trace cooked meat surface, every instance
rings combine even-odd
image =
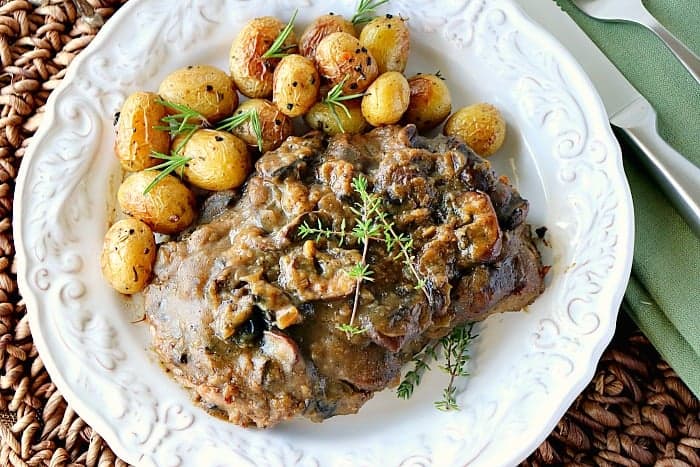
[[[542,293],[544,269],[525,222],[529,204],[483,160],[457,139],[442,137],[427,139],[417,135],[414,127],[383,126],[364,135],[340,135],[328,138],[319,133],[290,138],[278,149],[262,156],[239,199],[232,193],[219,194],[207,202],[199,226],[179,239],[160,246],[153,283],[145,290],[147,316],[154,334],[154,348],[168,371],[211,412],[240,425],[268,427],[299,414],[317,422],[335,415],[354,413],[376,392],[397,383],[402,365],[431,340],[446,335],[457,324],[484,319],[489,313],[522,309]],[[379,240],[370,240],[367,259],[374,273],[372,282],[362,282],[355,323],[367,331],[350,337],[336,327],[348,323],[353,307],[356,283],[348,271],[361,260],[362,245],[352,237],[300,238],[299,227],[304,223],[337,231],[354,228],[356,216],[351,210],[359,200],[351,182],[362,173],[367,178],[370,191],[378,196],[396,231],[413,237],[413,266],[426,285],[416,289],[416,276]]]

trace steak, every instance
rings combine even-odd
[[[380,127],[366,134],[328,137],[318,133],[289,138],[280,148],[261,156],[241,195],[217,193],[206,201],[197,227],[159,248],[153,282],[144,292],[146,311],[153,333],[153,346],[167,371],[212,413],[244,426],[269,427],[298,414],[318,422],[335,415],[355,413],[377,391],[398,384],[401,367],[430,341],[447,335],[456,325],[483,319],[491,313],[520,309],[531,303],[543,290],[544,269],[525,222],[529,203],[460,140],[441,136],[431,140],[417,135],[413,125]],[[356,284],[349,271],[361,261],[363,245],[352,236],[324,235],[302,238],[298,229],[305,224],[338,232],[352,230],[358,217],[352,210],[360,200],[352,181],[362,174],[367,179],[369,191],[378,197],[395,231],[412,239],[411,269],[379,238],[368,241],[367,261],[373,272],[373,281],[364,281],[360,288],[355,323],[366,331],[351,336],[337,328],[351,320]],[[423,280],[424,288],[416,287],[416,274]]]

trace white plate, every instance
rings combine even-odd
[[[285,19],[299,6],[298,32],[314,17],[329,10],[329,2],[290,0],[259,2],[239,0],[133,0],[123,7],[72,65],[61,87],[52,93],[43,124],[20,168],[14,224],[19,262],[18,281],[27,306],[34,339],[52,379],[76,411],[104,437],[117,454],[129,462],[144,465],[280,465],[422,465],[511,465],[521,460],[540,443],[591,377],[599,356],[610,339],[632,260],[632,202],[621,165],[620,151],[607,122],[602,105],[586,76],[564,49],[531,21],[509,0],[420,1],[392,0],[390,10],[411,19],[412,53],[408,72],[441,70],[447,78],[456,106],[487,100],[504,110],[509,126],[506,146],[492,158],[497,169],[509,175],[532,205],[529,223],[550,228],[545,258],[552,266],[546,291],[527,312],[495,315],[480,326],[468,379],[459,387],[460,412],[442,413],[432,407],[447,379],[437,371],[431,372],[410,401],[397,400],[392,390],[380,393],[355,416],[337,417],[318,425],[301,419],[268,431],[242,429],[213,418],[191,403],[187,394],[165,375],[148,350],[147,327],[129,322],[136,304],[110,290],[100,278],[98,257],[104,232],[114,215],[115,191],[121,176],[113,150],[112,118],[127,94],[138,89],[156,90],[160,80],[173,69],[195,63],[210,63],[226,69],[229,42],[247,19],[267,13]],[[333,11],[348,14],[355,8],[355,0],[333,2]]]

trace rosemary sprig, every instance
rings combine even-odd
[[[282,30],[268,50],[262,55],[262,58],[281,58],[289,54],[285,52],[284,42],[285,42],[293,30],[295,21],[298,11],[299,10],[295,10],[291,18],[287,24]]]
[[[257,109],[253,108],[233,115],[220,121],[216,128],[218,130],[227,131],[231,131],[235,128],[250,120],[251,126],[256,137],[258,149],[262,154],[263,150],[263,144],[262,127]]]
[[[443,355],[446,361],[445,365],[439,367],[451,376],[447,386],[443,391],[443,399],[434,403],[435,407],[440,410],[445,411],[460,410],[456,400],[456,390],[455,381],[457,377],[462,377],[470,375],[465,368],[469,360],[469,346],[476,336],[472,334],[474,323],[471,323],[455,327],[450,334],[440,339],[440,344],[443,350]]]
[[[336,107],[340,108],[344,111],[348,118],[352,117],[346,105],[342,103],[342,101],[349,100],[361,97],[365,94],[361,93],[346,95],[343,94],[343,87],[349,77],[345,76],[342,81],[333,86],[329,91],[326,97],[322,101],[322,103],[326,104],[330,110],[340,129],[344,133],[345,131],[339,116],[337,112]]]
[[[143,194],[146,195],[161,181],[171,173],[179,169],[179,174],[182,178],[185,166],[192,158],[183,156],[177,151],[174,151],[173,154],[165,154],[153,151],[152,157],[158,158],[164,160],[164,162],[146,170],[161,170],[159,174],[154,178],[144,190]]]
[[[209,123],[203,115],[187,106],[158,98],[157,102],[178,112],[174,114],[165,116],[161,120],[165,125],[153,127],[156,129],[170,132],[173,138],[183,133],[192,132],[202,127],[208,127]]]
[[[397,397],[404,399],[409,399],[412,395],[416,386],[418,386],[422,380],[424,373],[430,370],[429,362],[432,361],[437,360],[437,355],[436,350],[439,345],[439,341],[436,341],[427,346],[418,354],[413,357],[412,361],[413,365],[413,369],[407,372],[397,389]]]
[[[375,9],[384,4],[388,3],[389,0],[360,0],[356,12],[350,21],[355,25],[362,24],[370,21],[374,18],[375,14]]]

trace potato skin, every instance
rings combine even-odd
[[[313,61],[303,56],[296,54],[292,54],[283,58],[275,69],[273,77],[273,101],[281,112],[290,117],[300,116],[307,112],[316,101],[318,97],[320,78]]]
[[[190,158],[184,168],[184,179],[191,184],[202,189],[213,191],[219,191],[233,189],[242,185],[250,172],[252,164],[246,143],[239,138],[227,132],[208,129],[201,129],[192,134],[180,151],[183,156]],[[175,139],[173,143],[174,147],[178,147],[183,142],[184,136]]]
[[[391,71],[381,75],[371,84],[362,100],[361,106],[363,115],[368,122],[374,126],[393,124],[399,121],[408,107],[410,99],[410,87],[405,77],[399,72]]]
[[[408,108],[404,116],[405,123],[414,123],[419,131],[429,130],[436,127],[448,117],[451,111],[451,97],[449,89],[445,83],[440,77],[430,74],[419,74],[408,79],[408,83],[410,88],[410,100]]]
[[[118,203],[123,212],[128,215],[142,221],[150,227],[153,231],[165,234],[174,234],[183,230],[195,219],[195,198],[191,191],[173,175],[168,175],[151,189],[148,194],[143,195],[145,189],[159,173],[158,171],[141,171],[133,174],[126,178],[118,190]]]
[[[162,124],[161,119],[167,115],[166,107],[157,102],[158,98],[157,94],[146,92],[136,92],[128,96],[121,108],[116,128],[115,152],[123,169],[127,171],[140,171],[158,164],[160,159],[150,157],[153,151],[164,153],[169,152],[170,142],[169,132],[153,128]]]
[[[340,15],[329,14],[320,16],[313,20],[300,36],[299,45],[299,50],[300,54],[313,60],[314,59],[317,47],[323,38],[335,32],[344,32],[356,37],[355,27],[351,22]]]
[[[410,32],[403,18],[387,14],[386,16],[374,18],[362,29],[359,40],[362,45],[368,49],[377,62],[378,69],[380,74],[389,71],[403,72],[406,67],[410,50]]]
[[[485,103],[480,103],[459,109],[447,121],[442,132],[446,135],[459,137],[480,156],[487,157],[496,152],[503,144],[506,133],[506,123],[499,110],[491,104]]]
[[[332,86],[345,80],[342,93],[347,94],[362,93],[375,80],[378,74],[378,70],[376,61],[370,52],[365,47],[361,46],[359,40],[350,34],[343,32],[335,32],[322,39],[317,48],[315,56],[315,60],[320,74],[329,80]]]
[[[152,231],[146,224],[138,220],[130,218],[118,221],[109,229],[105,236],[100,260],[102,275],[113,288],[123,294],[133,294],[142,290],[147,284],[151,276],[156,255],[156,247]]]
[[[234,114],[242,113],[251,109],[257,109],[262,130],[263,148],[263,153],[275,149],[280,146],[283,141],[293,133],[293,127],[291,119],[285,115],[270,101],[263,99],[251,99],[241,104]],[[248,146],[258,148],[257,139],[249,119],[246,122],[233,129],[232,133],[243,140]]]
[[[215,67],[207,65],[193,65],[175,71],[169,74],[161,83],[157,93],[165,100],[178,104],[184,105],[198,112],[211,123],[215,122],[231,114],[238,104],[238,97],[233,80],[223,71]],[[167,109],[171,113],[178,113],[172,109]]]
[[[284,27],[284,23],[273,17],[268,16],[254,19],[248,22],[238,34],[231,45],[229,67],[234,81],[241,93],[248,97],[255,98],[268,98],[272,95],[273,75],[274,69],[281,59],[275,58],[262,58]],[[293,31],[284,43],[284,47],[293,47],[285,51],[292,54],[297,49],[293,46],[298,42]]]
[[[343,102],[349,110],[350,117],[341,109],[335,109],[342,125],[342,131],[328,106],[320,102],[314,105],[305,116],[305,120],[310,127],[314,129],[323,131],[330,135],[336,135],[344,132],[348,134],[359,134],[366,130],[369,125],[362,114],[361,105],[359,99],[352,100]]]

